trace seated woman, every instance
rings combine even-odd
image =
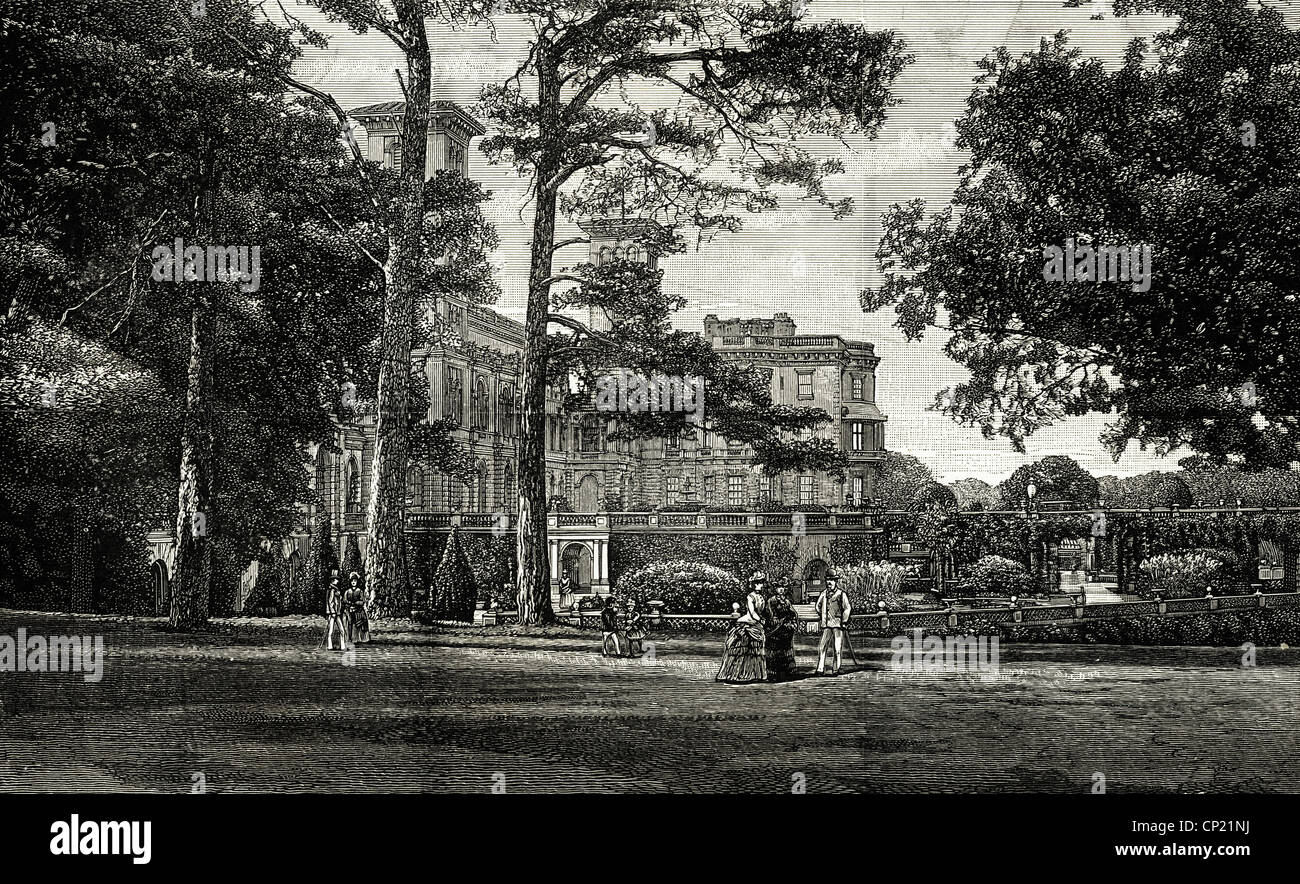
[[[642,642],[648,635],[648,631],[635,599],[628,599],[628,612],[625,625],[625,634],[629,644],[629,655],[639,657],[643,652]]]
[[[749,579],[750,591],[745,600],[745,609],[728,631],[724,645],[724,653],[721,667],[715,681],[732,684],[759,682],[766,680],[765,635],[763,624],[763,612],[766,606],[766,601],[763,591],[766,581],[765,574],[757,572]]]

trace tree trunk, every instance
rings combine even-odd
[[[519,505],[517,540],[518,581],[517,604],[519,624],[544,624],[556,621],[551,601],[546,512],[546,382],[548,353],[547,320],[550,308],[549,294],[555,233],[555,219],[558,187],[550,183],[559,170],[558,158],[547,156],[536,167],[536,208],[532,239],[529,287],[522,358],[520,434],[518,469]],[[557,126],[559,87],[552,62],[544,49],[538,53],[539,81],[539,103],[542,108],[543,129]]]
[[[173,572],[170,617],[171,626],[187,629],[203,624],[208,619],[211,573],[211,510],[213,439],[211,420],[211,365],[215,326],[210,289],[207,283],[199,283],[193,307],[189,362],[187,372],[187,394],[181,443],[181,456],[176,529],[176,551]]]
[[[399,25],[407,39],[407,99],[401,134],[402,160],[397,227],[390,228],[384,274],[385,290],[380,369],[377,396],[376,439],[372,462],[367,510],[366,587],[375,600],[371,617],[389,617],[409,615],[404,527],[405,515],[405,481],[408,458],[408,407],[412,334],[412,317],[418,268],[422,255],[423,204],[430,102],[431,62],[423,16],[423,4],[417,0],[398,0],[394,5]]]

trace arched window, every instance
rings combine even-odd
[[[412,509],[421,510],[425,508],[425,478],[423,470],[419,467],[412,465],[407,472],[407,506]]]
[[[361,480],[359,466],[355,455],[350,455],[348,460],[347,475],[347,491],[346,512],[352,513],[360,511],[361,505]]]
[[[477,496],[477,512],[489,512],[488,502],[489,498],[488,490],[489,476],[487,467],[485,462],[481,460],[478,463]]]
[[[475,382],[474,393],[472,403],[472,428],[486,431],[489,427],[489,397],[487,383],[484,378],[478,378]]]
[[[515,427],[515,408],[514,391],[512,386],[507,385],[502,388],[499,398],[499,431],[502,435],[511,436],[517,435]]]
[[[635,246],[628,246],[626,253],[626,259],[629,261],[639,261],[641,257],[640,250]]]
[[[610,264],[613,259],[613,250],[608,246],[604,246],[599,250],[598,259],[598,265]]]

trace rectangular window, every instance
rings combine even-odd
[[[674,476],[667,477],[666,502],[669,505],[674,505],[679,502],[681,489],[681,478]]]
[[[864,478],[860,476],[856,476],[852,478],[851,491],[852,500],[850,505],[859,506],[864,504],[865,488]]]
[[[744,477],[739,475],[733,475],[728,477],[728,504],[733,507],[741,507],[745,505],[744,481]]]
[[[863,422],[854,422],[851,424],[852,434],[852,451],[856,452],[864,450],[864,426]]]
[[[856,401],[862,401],[864,398],[864,378],[861,376],[852,376],[852,399]]]
[[[800,506],[814,505],[816,502],[816,484],[814,476],[800,476]]]
[[[797,373],[798,381],[798,390],[797,394],[799,399],[809,399],[813,398],[813,372],[809,371],[800,371]]]

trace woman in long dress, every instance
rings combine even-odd
[[[768,675],[774,681],[788,678],[794,674],[796,662],[794,648],[794,640],[798,627],[799,618],[786,593],[785,583],[778,583],[772,596],[767,600],[766,619],[766,659]]]
[[[765,576],[759,571],[749,579],[751,590],[745,600],[745,609],[728,631],[725,642],[722,665],[715,679],[720,682],[735,684],[765,681],[767,676],[765,654],[765,633],[763,625],[763,612],[766,606],[766,601],[763,591],[766,581]]]
[[[366,609],[366,596],[361,584],[361,579],[358,572],[352,572],[349,577],[349,586],[344,595],[344,606],[348,615],[346,622],[348,633],[348,643],[370,642],[368,615]]]

